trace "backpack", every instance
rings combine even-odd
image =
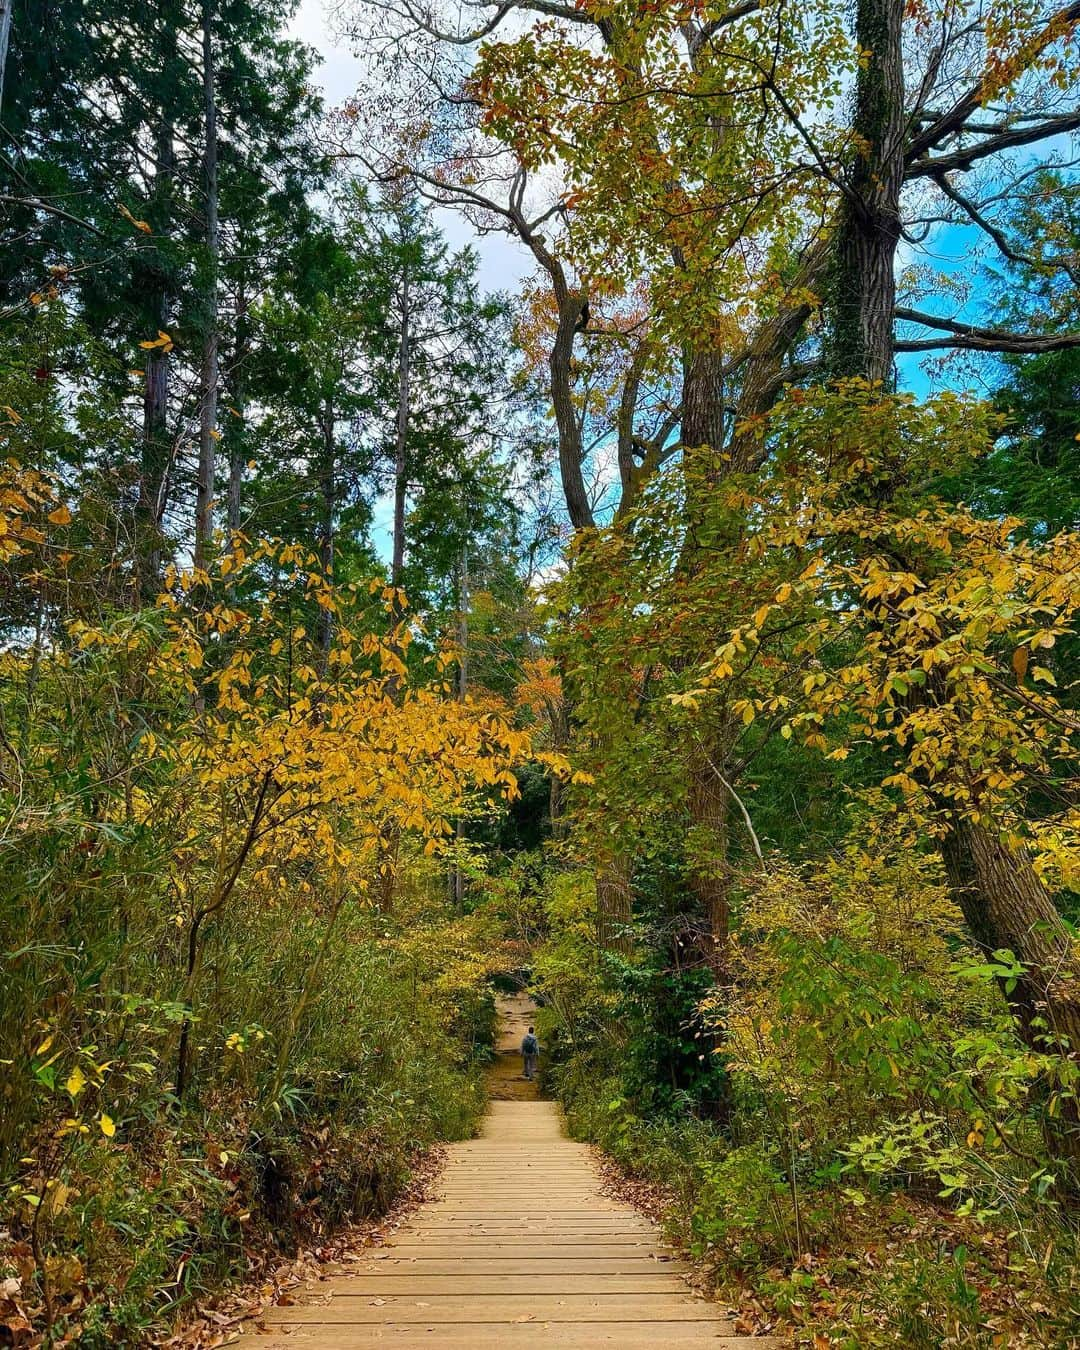
[[[522,1044],[522,1054],[531,1056],[538,1054],[539,1047],[537,1038],[532,1034],[527,1034],[524,1038]]]

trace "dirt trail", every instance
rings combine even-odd
[[[541,1350],[580,1350],[618,1346],[619,1350],[696,1350],[700,1347],[753,1350],[782,1342],[737,1336],[715,1305],[692,1293],[680,1275],[685,1267],[663,1245],[655,1228],[627,1205],[601,1193],[599,1178],[586,1146],[567,1139],[557,1104],[539,1099],[536,1084],[524,1081],[518,1046],[534,1010],[526,998],[501,1001],[502,1027],[491,1077],[492,1105],[479,1138],[451,1146],[438,1197],[417,1210],[387,1244],[361,1256],[352,1273],[315,1284],[293,1306],[272,1308],[264,1319],[271,1333],[245,1335],[242,1350],[356,1350],[368,1346],[436,1347],[440,1350]]]
[[[520,1049],[521,1041],[535,1017],[536,1008],[531,999],[523,994],[498,999],[499,1024],[496,1040],[496,1055],[488,1074],[488,1093],[491,1101],[523,1100],[534,1101],[539,1099],[539,1082],[525,1079]]]

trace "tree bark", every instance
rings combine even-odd
[[[734,739],[729,715],[723,710],[710,720],[689,755],[687,807],[691,825],[687,879],[706,930],[700,947],[703,958],[718,976],[727,964],[730,920],[730,870],[727,863],[729,795],[716,769],[733,778],[726,761]],[[702,518],[710,494],[733,466],[719,457],[725,434],[724,367],[719,350],[692,351],[684,371],[682,437],[688,462],[687,509],[691,526]],[[691,527],[684,564],[689,573],[711,563],[700,558]]]
[[[456,686],[458,701],[464,703],[467,697],[469,676],[468,653],[469,630],[468,615],[469,593],[469,561],[468,546],[466,542],[462,547],[458,573],[458,629],[457,634],[458,654],[458,666]],[[452,900],[457,913],[462,913],[464,906],[464,874],[459,861],[455,859],[451,878]],[[464,822],[459,818],[455,823],[455,840],[460,845],[464,843]]]
[[[575,530],[592,528],[595,523],[582,472],[583,446],[578,412],[573,401],[573,349],[576,333],[580,330],[587,307],[587,297],[583,292],[567,288],[556,286],[559,311],[556,332],[549,358],[550,388],[558,433],[560,473],[568,514]]]
[[[197,565],[206,566],[212,543],[215,482],[219,366],[219,317],[218,284],[219,258],[217,117],[213,40],[214,0],[203,0],[201,12],[203,71],[204,121],[204,147],[205,241],[207,256],[206,310],[201,375],[200,425],[195,532],[195,556]]]
[[[393,642],[404,613],[399,594],[404,578],[405,546],[405,520],[408,479],[408,459],[407,450],[410,419],[410,373],[411,305],[410,280],[406,261],[403,266],[399,299],[400,327],[397,364],[398,380],[394,454],[394,501],[392,535],[391,585],[394,591],[390,611]],[[400,832],[396,827],[387,826],[380,833],[377,849],[377,902],[381,913],[389,914],[393,911]],[[392,676],[387,684],[391,697],[397,699],[400,682]]]
[[[630,949],[629,927],[632,916],[632,871],[629,857],[624,853],[617,853],[599,867],[596,877],[597,910],[596,915],[597,940],[601,949],[626,953]]]
[[[146,351],[144,382],[141,457],[137,511],[141,537],[136,540],[139,562],[139,588],[143,601],[153,601],[160,579],[163,527],[168,495],[168,476],[172,454],[168,426],[168,418],[172,356],[165,348],[155,347]],[[156,167],[154,188],[160,233],[166,232],[171,224],[173,195],[176,171],[175,128],[172,110],[167,104],[163,109],[156,137]],[[151,304],[154,324],[159,331],[167,331],[170,323],[170,284],[160,267],[155,277],[156,291]],[[176,34],[170,30],[172,43]]]
[[[12,20],[12,16],[14,0],[0,0],[0,113],[2,113],[3,103],[4,83]]]
[[[229,436],[229,472],[227,506],[227,525],[230,536],[239,531],[242,517],[242,494],[243,474],[247,459],[245,362],[250,353],[251,338],[248,314],[249,308],[246,280],[242,278],[238,288],[235,318],[236,333],[234,358],[230,381],[233,407],[237,415]]]
[[[1004,949],[1012,952],[1024,969],[1012,989],[1003,981],[1003,993],[1015,1017],[1023,1041],[1037,1051],[1063,1054],[1075,1061],[1080,1053],[1080,947],[1064,924],[1050,896],[1037,877],[1028,858],[1013,851],[984,826],[954,814],[941,847],[947,878],[972,936],[987,954]],[[1060,1111],[1046,1118],[1046,1134],[1054,1155],[1069,1165],[1071,1188],[1080,1186],[1080,1103],[1064,1093]]]
[[[328,398],[324,404],[322,418],[322,462],[320,472],[321,515],[319,529],[319,557],[321,574],[325,584],[332,585],[335,547],[336,477],[335,417],[333,403]],[[318,639],[321,673],[326,673],[333,637],[333,615],[329,609],[320,606],[318,614]]]
[[[859,376],[890,389],[893,384],[893,341],[895,298],[895,255],[900,236],[900,194],[904,178],[906,130],[902,44],[904,0],[856,0],[855,40],[866,56],[856,75],[851,132],[856,145],[845,180],[830,298],[831,313],[827,346],[830,372],[836,378]]]
[[[400,331],[398,353],[398,391],[395,427],[394,495],[391,583],[396,589],[403,584],[405,548],[405,515],[408,480],[407,448],[410,411],[410,281],[406,272],[401,280]]]
[[[861,148],[849,176],[838,235],[831,301],[832,309],[828,351],[830,373],[838,377],[859,376],[891,389],[893,378],[896,245],[899,238],[899,197],[905,162],[904,92],[901,47],[903,0],[857,0],[856,39],[868,56],[857,76],[853,130]],[[950,889],[976,942],[987,952],[1009,949],[1025,968],[1012,990],[1003,989],[1025,1043],[1043,1052],[1057,1045],[1070,1057],[1080,1051],[1080,951],[1027,859],[1002,843],[990,829],[952,811],[941,851]],[[1080,1157],[1080,1135],[1074,1102],[1052,1133],[1056,1155],[1075,1169]]]
[[[1001,842],[985,826],[955,815],[941,847],[948,880],[974,939],[987,952],[1008,948],[1025,965],[1025,973],[1007,998],[1029,1038],[1037,1018],[1046,1022],[1042,1035],[1068,1038],[1071,1046],[1080,1051],[1080,949],[1061,918],[1051,898],[1026,859]]]

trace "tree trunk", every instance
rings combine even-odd
[[[976,942],[987,952],[1008,948],[1024,965],[1027,971],[1007,997],[1028,1036],[1036,1018],[1047,1022],[1041,1034],[1069,1038],[1071,1046],[1080,1051],[1080,948],[1065,926],[1051,898],[1026,858],[1012,850],[982,825],[955,815],[941,847],[950,886]]]
[[[597,911],[596,922],[598,944],[604,950],[628,952],[630,947],[629,927],[632,915],[631,863],[626,853],[618,853],[601,865],[596,874]]]
[[[405,544],[405,517],[408,480],[408,462],[407,449],[410,418],[410,338],[411,306],[410,281],[406,265],[402,275],[400,294],[400,329],[398,351],[398,387],[395,426],[394,471],[394,497],[391,574],[390,580],[394,593],[391,603],[392,642],[404,613],[399,594],[404,578]],[[380,833],[377,849],[377,902],[381,913],[388,914],[393,911],[400,832],[395,826],[387,826]],[[400,682],[393,676],[387,683],[391,697],[397,699]]]
[[[837,378],[856,376],[893,387],[893,342],[895,299],[895,255],[900,236],[900,195],[904,173],[905,114],[902,39],[904,0],[856,0],[855,40],[866,56],[856,75],[852,129],[855,147],[846,180],[836,245],[827,351],[831,375]]]
[[[400,316],[400,332],[398,354],[398,394],[395,427],[394,495],[391,584],[395,589],[401,587],[404,574],[405,544],[405,518],[408,477],[407,449],[410,413],[410,284],[407,272],[402,277]],[[397,617],[397,600],[395,596],[394,612]]]
[[[10,37],[14,0],[0,0],[0,112],[2,114],[5,71]]]
[[[788,381],[789,355],[797,343],[813,310],[812,302],[804,295],[817,289],[832,262],[834,240],[824,233],[804,253],[798,270],[789,287],[789,294],[796,298],[784,305],[757,330],[737,368],[738,393],[732,432],[728,444],[732,472],[752,472],[760,466],[768,450],[760,419],[772,409]]]
[[[568,514],[575,530],[594,527],[594,518],[586,490],[582,471],[583,447],[578,411],[573,402],[573,349],[575,336],[584,323],[588,308],[587,298],[582,292],[557,288],[559,315],[555,337],[549,359],[550,387],[558,434],[560,474]]]
[[[335,414],[333,405],[328,398],[324,404],[322,420],[322,462],[320,474],[321,516],[319,530],[319,553],[320,569],[324,583],[328,585],[332,583],[334,562],[336,494]],[[333,616],[330,610],[320,605],[318,615],[318,639],[321,673],[326,673],[333,637]]]
[[[143,601],[153,601],[160,580],[163,525],[168,495],[168,479],[172,453],[168,427],[171,363],[170,351],[158,347],[147,350],[145,361],[141,458],[137,512],[141,536],[136,540],[139,562],[139,587]],[[176,173],[175,130],[171,109],[165,107],[156,137],[156,167],[154,193],[156,200],[159,233],[165,233],[171,223],[172,199]],[[151,304],[154,323],[158,331],[167,331],[170,323],[170,285],[161,268],[155,277],[156,291]]]
[[[687,805],[691,825],[687,877],[704,929],[701,939],[701,956],[717,974],[726,966],[730,923],[730,870],[727,863],[729,795],[717,770],[731,780],[727,758],[734,739],[729,716],[723,710],[704,727],[701,740],[691,747],[688,770],[689,783]],[[702,518],[706,500],[732,466],[718,456],[725,434],[723,358],[718,350],[693,351],[686,360],[684,372],[682,437],[688,458],[687,512],[691,526]],[[684,564],[688,572],[711,563],[699,558],[691,527]]]
[[[469,626],[468,621],[469,587],[469,563],[468,546],[466,542],[462,547],[458,575],[458,629],[457,636],[458,650],[457,695],[459,702],[464,703],[467,697],[469,676],[468,655]],[[463,913],[465,888],[464,875],[459,860],[455,860],[452,871],[451,882],[453,904],[457,913]],[[464,826],[460,817],[455,823],[455,840],[460,845],[464,843]]]
[[[199,453],[195,529],[195,556],[197,565],[205,566],[209,559],[213,530],[217,426],[219,321],[218,286],[219,255],[217,114],[213,42],[213,0],[203,0],[201,15],[203,67],[204,135],[205,246],[207,251],[206,328],[204,335],[201,382]]]
[[[1025,1043],[1038,1052],[1058,1051],[1075,1060],[1080,1051],[1080,947],[1064,924],[1050,896],[1037,877],[1028,858],[1010,849],[984,826],[954,814],[941,848],[950,888],[978,945],[989,954],[1002,949],[1011,951],[1025,970],[1010,990],[1003,981],[1003,990]],[[1047,1119],[1047,1136],[1056,1156],[1071,1165],[1073,1187],[1080,1183],[1080,1113],[1076,1100],[1064,1093],[1060,1113]]]
[[[856,38],[860,47],[869,54],[857,77],[853,131],[861,147],[849,177],[837,240],[828,353],[833,376],[860,376],[890,389],[893,381],[895,278],[895,256],[899,233],[899,199],[904,167],[904,93],[901,42],[903,0],[857,0]],[[1080,1051],[1080,951],[1026,857],[1011,850],[989,829],[953,812],[941,850],[949,885],[974,939],[985,951],[1010,950],[1025,968],[1012,989],[1003,988],[1025,1043],[1042,1051],[1058,1046],[1070,1057]],[[1052,1134],[1056,1155],[1075,1169],[1080,1159],[1080,1133],[1075,1102],[1070,1100]]]
[[[689,880],[704,927],[701,937],[701,955],[718,977],[727,968],[730,942],[730,900],[731,870],[727,859],[731,797],[717,768],[725,765],[731,740],[730,728],[722,720],[712,726],[690,754],[688,809],[691,823]]]
[[[245,465],[245,448],[241,438],[237,437],[230,447],[228,496],[227,501],[227,525],[230,535],[235,534],[240,528],[241,516],[243,472]]]
[[[239,531],[242,517],[242,491],[243,475],[247,459],[245,362],[250,353],[251,342],[246,281],[242,279],[238,288],[235,319],[236,334],[234,359],[230,374],[232,405],[237,415],[229,437],[229,473],[227,507],[227,525],[230,536]]]

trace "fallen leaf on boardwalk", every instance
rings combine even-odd
[[[525,1314],[513,1319],[514,1324],[520,1324],[535,1321],[535,1314]]]

